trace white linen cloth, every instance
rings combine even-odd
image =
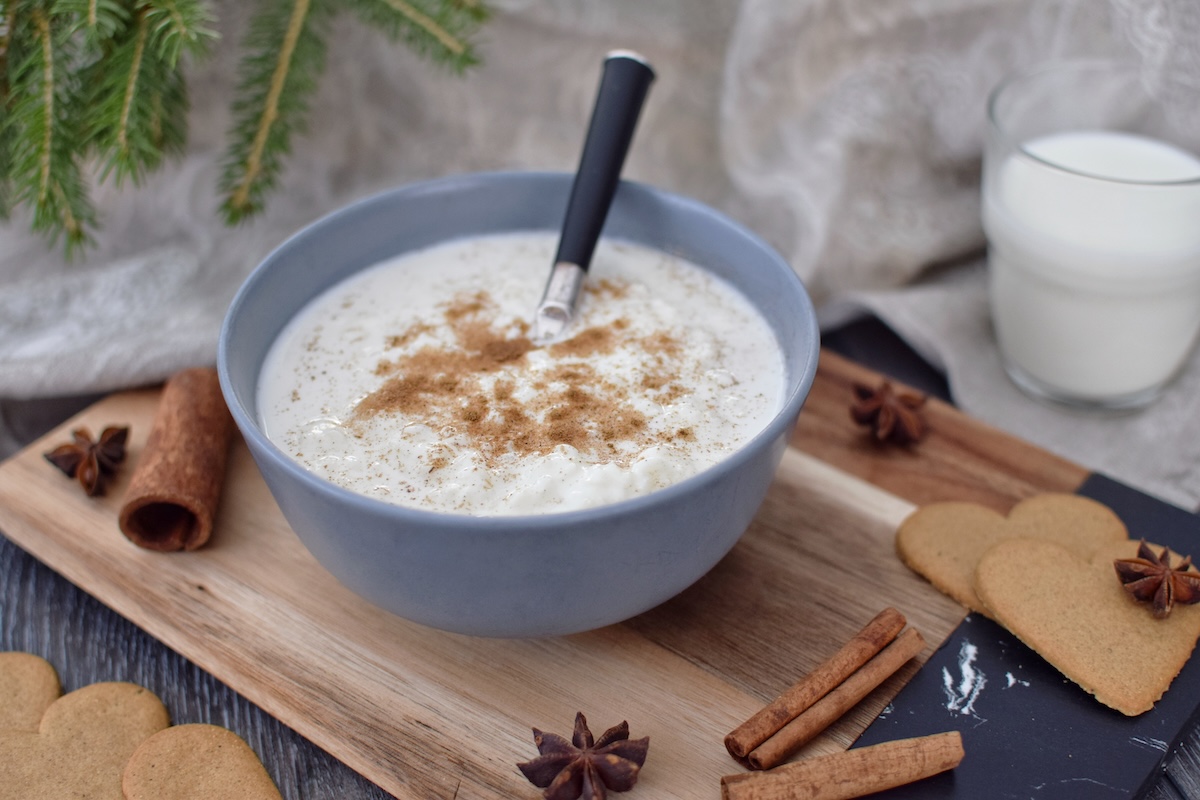
[[[640,50],[658,71],[624,176],[695,197],[731,214],[773,243],[806,281],[827,328],[870,310],[880,316],[947,375],[955,400],[966,412],[1083,464],[1190,508],[1200,504],[1200,354],[1161,400],[1141,413],[1101,416],[1052,407],[1027,398],[1010,384],[1000,368],[986,305],[978,192],[986,94],[1009,70],[1043,59],[1080,55],[1119,55],[1139,60],[1149,72],[1168,69],[1200,83],[1200,4],[1193,0],[740,0],[498,0],[480,37],[483,65],[460,78],[434,68],[345,15],[335,21],[327,65],[306,135],[297,138],[283,181],[263,216],[235,229],[224,228],[216,214],[216,180],[235,72],[236,46],[252,3],[217,2],[222,38],[210,59],[188,70],[193,106],[189,152],[138,188],[97,187],[103,226],[85,257],[70,263],[29,230],[23,213],[0,228],[0,403],[104,391],[158,381],[181,367],[213,362],[221,317],[239,284],[260,259],[298,227],[354,199],[405,182],[460,172],[497,169],[574,169],[604,54],[615,47]]]

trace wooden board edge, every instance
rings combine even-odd
[[[901,446],[879,443],[850,417],[854,383],[876,386],[889,379],[897,388],[912,389],[882,374],[858,364],[827,349],[822,349],[816,380],[801,413],[790,444],[800,450],[917,505],[949,500],[976,502],[1003,512],[1021,499],[1043,492],[1075,492],[1090,473],[1086,468],[974,418],[940,399],[929,397],[920,411],[928,426],[928,434],[914,445]]]

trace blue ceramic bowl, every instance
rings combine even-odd
[[[445,630],[475,635],[517,637],[569,634],[624,620],[671,598],[709,571],[737,542],[762,502],[815,375],[820,341],[810,298],[789,265],[752,233],[701,203],[640,185],[621,183],[603,235],[648,245],[689,259],[737,286],[769,321],[786,356],[786,398],[780,412],[751,442],[702,474],[648,495],[594,509],[527,516],[473,517],[404,508],[352,493],[310,473],[268,440],[260,428],[256,394],[258,376],[268,349],[287,321],[320,292],[354,272],[401,253],[457,237],[523,230],[558,230],[573,177],[565,173],[496,173],[463,175],[402,187],[361,201],[311,224],[277,248],[249,276],[230,306],[220,335],[218,368],[225,399],[270,490],[292,528],[318,561],[346,586],[372,602],[407,619]]]

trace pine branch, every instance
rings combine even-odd
[[[202,56],[215,36],[208,0],[0,0],[0,218],[17,204],[33,208],[33,227],[53,240],[65,235],[68,252],[86,241],[96,219],[82,165],[95,158],[101,179],[137,182],[185,146],[188,101],[182,66],[189,56]],[[224,217],[231,225],[260,210],[278,178],[295,136],[304,130],[310,102],[324,66],[327,21],[335,10],[348,10],[437,63],[460,71],[478,61],[470,39],[488,15],[482,0],[254,0],[258,5],[245,40],[221,185]]]
[[[53,21],[44,3],[29,3],[28,12],[23,8],[15,15],[9,52],[9,114],[5,121],[11,136],[12,177],[15,187],[15,200],[34,207],[33,229],[48,233],[53,240],[64,234],[69,253],[88,240],[88,227],[94,223],[94,213],[81,172],[76,144],[80,141],[81,95],[72,71],[76,56],[70,26]]]
[[[149,98],[149,114],[146,125],[146,132],[152,146],[157,147],[167,158],[183,155],[187,137],[186,121],[190,105],[186,84],[182,70],[176,68],[167,73],[166,80],[152,91]]]
[[[135,14],[131,23],[108,43],[108,56],[94,64],[88,73],[86,83],[92,87],[89,105],[88,136],[100,159],[102,179],[112,174],[118,184],[129,178],[137,180],[144,169],[153,169],[157,164],[157,154],[138,130],[146,114],[145,99],[148,93],[140,83],[147,72],[149,30],[144,9]]]
[[[122,0],[58,0],[53,4],[52,13],[56,19],[74,19],[74,30],[81,31],[89,45],[98,48],[106,41],[125,29],[130,20],[130,10]]]
[[[235,119],[221,187],[227,198],[221,208],[228,222],[236,223],[260,210],[267,193],[275,186],[285,156],[290,152],[292,136],[303,129],[309,101],[323,68],[325,46],[319,22],[330,10],[324,4],[333,0],[269,0],[252,23],[246,46],[249,51],[241,66],[242,78],[234,105]],[[479,61],[469,39],[489,14],[479,0],[340,0],[340,5],[353,9],[360,17],[394,39],[400,39],[419,52],[459,72]]]
[[[172,68],[176,67],[184,51],[195,56],[205,55],[209,45],[216,37],[216,32],[210,27],[214,21],[211,13],[206,5],[196,0],[147,0],[144,11],[162,61]]]
[[[394,41],[401,40],[418,52],[457,71],[476,64],[478,60],[470,39],[489,15],[487,9],[475,0],[344,0],[366,24],[379,28]]]
[[[245,44],[248,53],[241,65],[242,74],[233,106],[234,122],[220,189],[227,195],[221,208],[227,221],[232,225],[261,209],[264,196],[275,184],[282,166],[282,159],[290,150],[292,135],[303,128],[309,101],[324,65],[325,43],[317,28],[326,20],[327,10],[320,0],[265,0],[262,9],[253,20]]]
[[[161,46],[162,36],[171,35],[155,22],[155,13],[150,6],[143,6],[136,12],[127,28],[109,42],[107,56],[91,65],[85,77],[85,84],[90,86],[87,143],[94,146],[101,170],[101,181],[111,176],[117,185],[129,179],[138,184],[145,174],[160,167],[163,158],[181,151],[184,138],[180,116],[187,114],[187,97],[178,60]],[[168,114],[177,121],[168,129],[162,125]]]
[[[10,96],[9,77],[9,56],[12,45],[12,34],[15,17],[15,3],[0,1],[0,23],[4,27],[0,38],[0,219],[8,219],[13,203],[11,178],[12,166],[13,129],[10,123],[11,113],[9,100]]]

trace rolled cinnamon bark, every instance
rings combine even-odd
[[[964,753],[961,735],[957,730],[944,733],[894,741],[833,754],[812,757],[765,772],[751,772],[721,777],[721,800],[848,800],[914,782],[954,768],[963,760]]]
[[[209,540],[224,478],[228,446],[234,430],[233,422],[222,396],[216,371],[211,368],[194,368],[181,371],[169,379],[163,389],[155,422],[132,477],[119,514],[120,529],[134,543],[145,548],[162,551],[193,550],[202,546]]]
[[[725,737],[726,748],[735,759],[741,760],[795,718],[843,682],[896,638],[906,624],[905,616],[894,608],[888,606],[833,655]]]
[[[912,628],[907,628],[880,652],[853,673],[839,685],[788,723],[747,755],[744,763],[752,769],[766,770],[778,765],[843,715],[926,647],[926,643],[920,633]]]

